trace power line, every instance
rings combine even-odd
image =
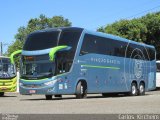
[[[160,8],[160,4],[159,6],[157,6],[153,8],[140,12],[134,15],[130,16],[124,19],[127,19],[132,18],[136,16],[147,12],[155,9]]]
[[[126,9],[125,6],[123,10],[119,10],[118,12],[111,13],[110,16],[113,15],[111,16],[116,15],[127,11],[126,10]],[[156,1],[150,0],[152,1],[140,3],[138,4],[142,6],[143,4],[143,6],[146,5],[150,4]],[[135,6],[133,6],[129,8],[131,9],[131,10],[135,8]]]

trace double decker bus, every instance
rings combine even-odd
[[[136,42],[119,37],[108,34],[97,32],[89,31],[82,28],[70,27],[64,28],[58,28],[48,29],[36,31],[28,35],[25,42],[21,55],[20,86],[20,94],[44,94],[46,97],[46,99],[52,99],[52,96],[58,97],[62,97],[62,95],[71,94],[76,95],[76,98],[83,98],[87,96],[87,94],[94,93],[100,93],[104,96],[106,96],[110,93],[129,93],[133,96],[138,95],[144,95],[146,91],[155,89],[156,85],[156,81],[155,78],[156,74],[155,47],[141,43]]]
[[[9,57],[0,56],[0,96],[4,96],[4,92],[15,92],[16,90],[17,85],[16,70],[15,65],[11,63],[11,61]]]

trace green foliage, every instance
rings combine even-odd
[[[34,31],[48,28],[60,27],[64,27],[71,26],[72,24],[69,20],[64,18],[65,17],[59,16],[53,16],[52,18],[48,18],[44,15],[40,15],[39,18],[33,18],[28,21],[28,23],[26,27],[23,26],[18,29],[18,33],[15,36],[15,40],[16,38],[15,42],[12,43],[8,48],[7,52],[8,56],[12,55],[10,54],[17,50],[21,50],[27,36],[29,34]],[[16,65],[19,66],[17,63],[18,63],[18,59],[14,60],[16,61]]]
[[[102,29],[98,30],[100,29],[97,30],[100,31],[116,35],[129,39],[134,40],[140,42],[144,42],[146,39],[144,35],[146,32],[147,34],[147,29],[145,25],[140,21],[136,19],[132,19],[134,20],[121,20],[110,25],[108,25],[101,30]],[[140,38],[144,37],[143,38],[143,39]]]
[[[132,40],[139,42],[142,42],[147,44],[154,45],[156,49],[158,54],[157,55],[157,59],[160,59],[160,12],[156,12],[158,13],[151,13],[144,16],[140,18],[129,20],[123,20],[117,21],[112,24],[107,25],[104,27],[100,27],[97,31],[103,32],[111,34],[116,35]]]

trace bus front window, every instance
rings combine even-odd
[[[22,68],[21,72],[22,70],[21,74],[21,78],[28,79],[41,79],[49,77],[52,77],[54,75],[55,71],[55,66],[54,62],[52,62],[48,60],[41,60],[40,57],[42,56],[38,56],[38,60],[37,57],[33,57],[34,60],[31,60],[31,61],[23,59],[22,61],[22,65],[21,70]]]
[[[16,76],[16,71],[14,65],[13,65],[9,63],[2,63],[0,66],[0,78],[11,78]]]

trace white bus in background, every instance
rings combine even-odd
[[[158,61],[156,61],[157,68],[156,77],[156,87],[160,87],[160,60]]]

